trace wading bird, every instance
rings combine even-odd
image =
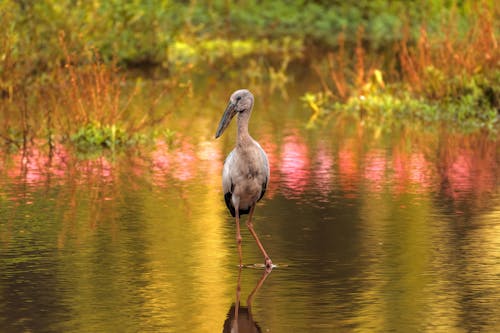
[[[241,267],[238,274],[236,293],[236,300],[229,310],[223,326],[223,333],[258,333],[262,332],[261,328],[253,318],[252,307],[253,300],[256,294],[262,286],[272,270],[265,270],[262,276],[252,291],[248,296],[247,301],[247,306],[242,306],[240,303],[241,281]]]
[[[237,123],[237,141],[236,146],[227,157],[224,163],[222,178],[222,182],[225,202],[231,214],[236,220],[236,237],[239,254],[240,268],[242,264],[242,259],[240,227],[240,215],[248,214],[247,226],[265,259],[265,265],[267,269],[273,268],[272,262],[253,228],[252,219],[256,203],[262,198],[266,190],[270,175],[268,159],[263,149],[248,133],[248,124],[254,101],[254,97],[251,92],[245,89],[235,91],[232,95],[219,124],[215,137],[220,137],[234,116],[238,114]]]

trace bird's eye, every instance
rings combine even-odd
[[[235,99],[238,101],[242,100],[241,99],[241,96],[239,96]]]

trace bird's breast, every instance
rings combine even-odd
[[[223,171],[223,186],[225,193],[230,192],[234,205],[237,201],[240,209],[247,209],[255,204],[262,196],[265,190],[269,177],[269,167],[267,157],[262,149],[254,140],[243,143],[239,142],[234,150],[230,154],[226,160]]]

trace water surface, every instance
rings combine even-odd
[[[255,228],[274,262],[282,266],[273,270],[256,290],[248,311],[247,298],[263,279],[264,270],[247,268],[239,272],[234,222],[225,208],[220,183],[222,162],[234,143],[234,125],[217,141],[212,138],[232,88],[223,87],[185,100],[168,120],[176,136],[172,143],[159,141],[155,147],[82,158],[65,146],[59,144],[51,157],[43,145],[12,153],[0,153],[0,332],[221,332],[230,325],[239,284],[240,315],[246,314],[264,332],[416,332],[494,332],[500,325],[500,232],[499,160],[497,140],[484,136],[405,130],[381,133],[360,123],[340,122],[312,131],[303,128],[308,116],[298,99],[262,90],[256,92],[256,108],[251,121],[251,132],[267,152],[271,165],[271,182],[264,201],[256,207]],[[242,223],[244,264],[264,262],[251,236]]]

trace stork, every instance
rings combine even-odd
[[[220,121],[215,137],[220,137],[235,115],[237,115],[237,141],[235,147],[226,158],[223,168],[222,181],[225,203],[231,214],[236,219],[236,237],[239,255],[239,263],[242,268],[242,258],[240,226],[240,217],[244,214],[248,214],[247,226],[264,257],[266,269],[271,269],[273,265],[271,260],[259,239],[253,227],[252,218],[256,204],[265,194],[270,175],[269,162],[266,154],[257,141],[250,136],[248,130],[248,125],[254,102],[254,97],[249,90],[243,89],[234,92],[231,96],[228,104]]]

